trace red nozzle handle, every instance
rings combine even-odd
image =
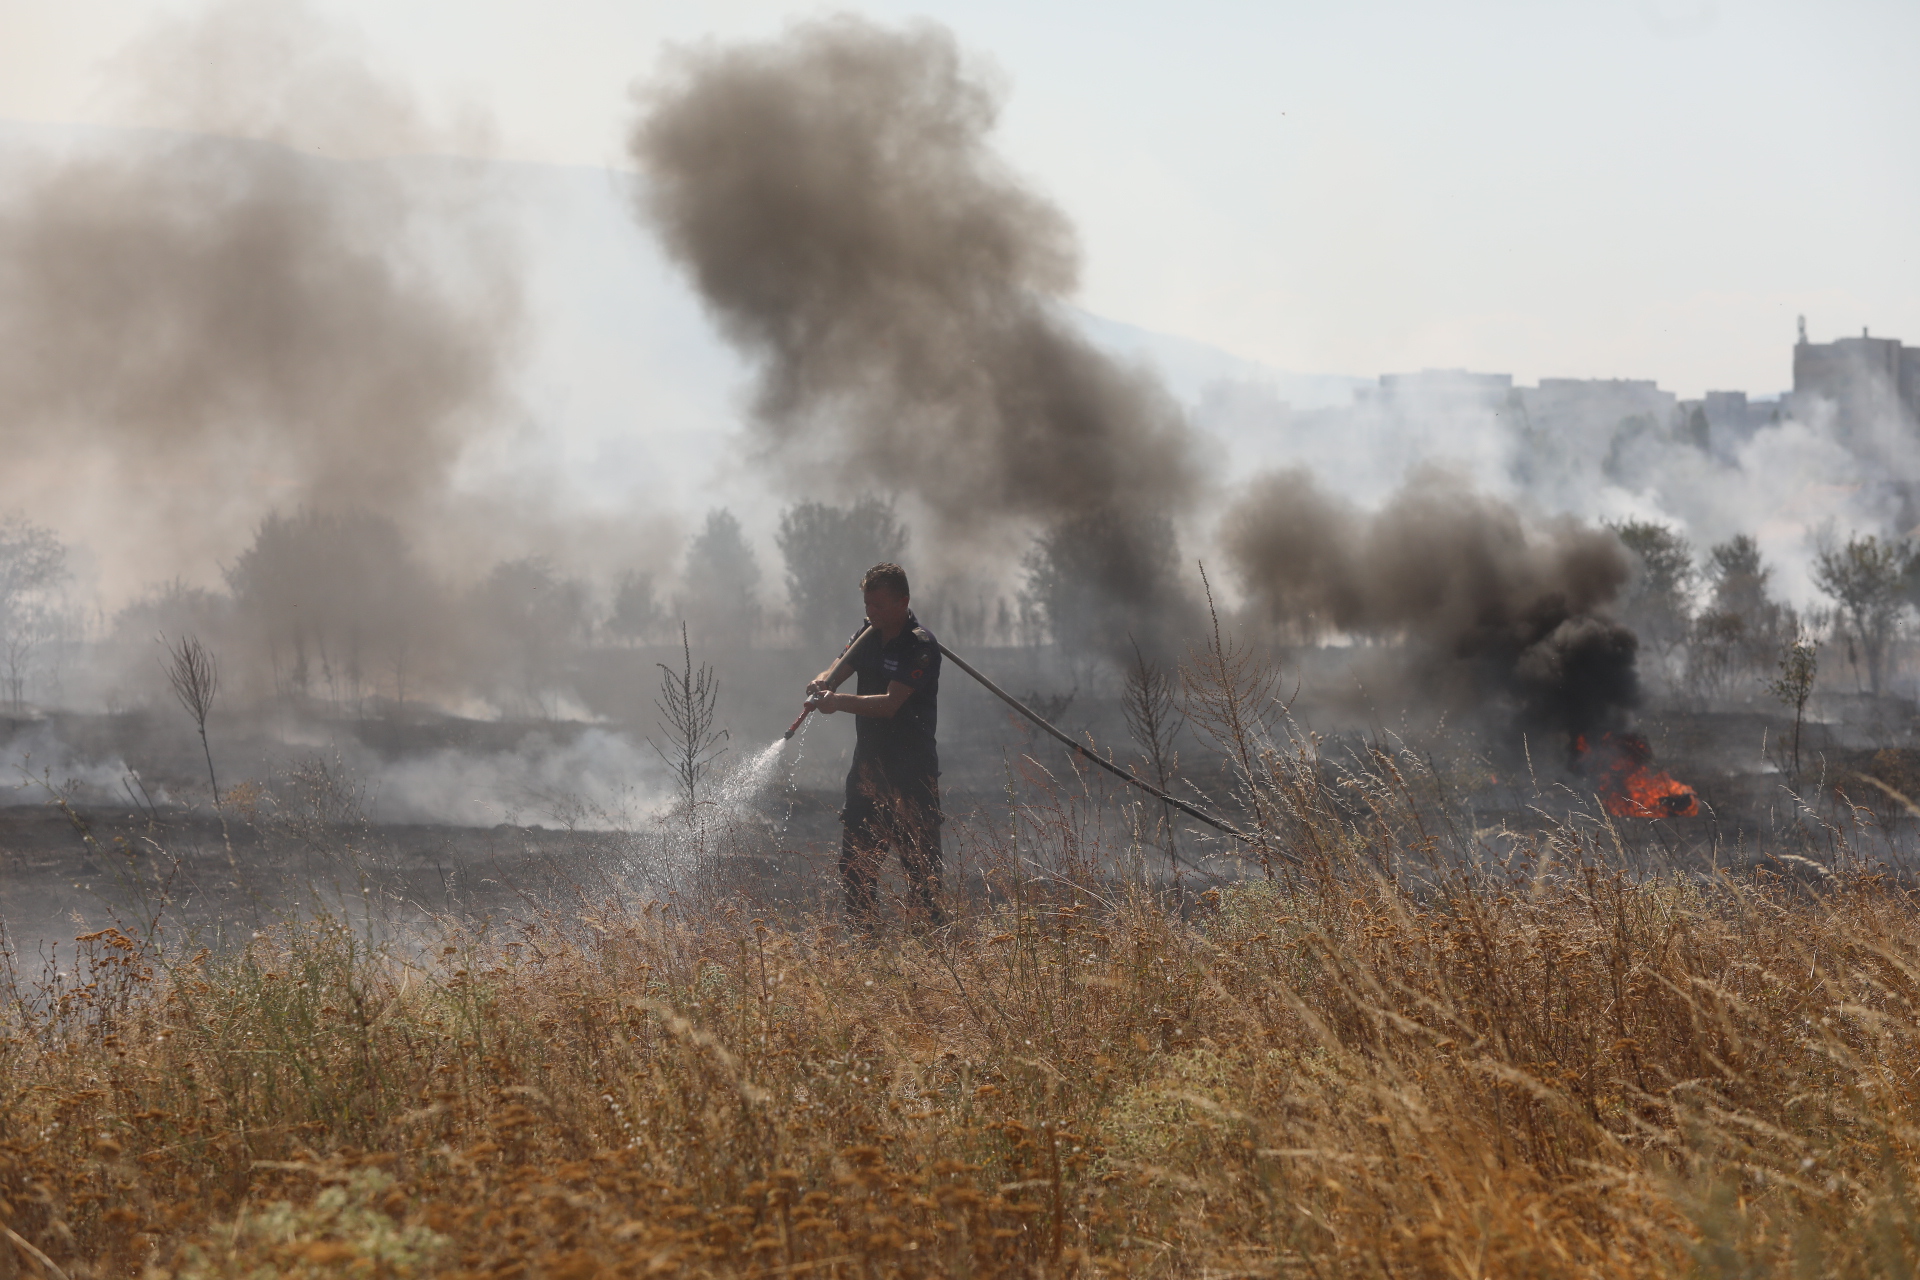
[[[810,695],[804,702],[802,711],[796,717],[783,736],[783,740],[792,738],[797,731],[808,714],[817,709],[823,699],[824,695]]]

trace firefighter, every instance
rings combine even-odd
[[[947,919],[940,902],[941,822],[936,733],[941,652],[936,638],[913,616],[907,574],[896,564],[882,563],[867,571],[861,582],[866,616],[840,660],[807,685],[820,713],[844,711],[856,716],[856,746],[846,782],[840,867],[849,919],[870,931],[878,923],[877,880],[888,847],[899,857],[911,889],[910,909],[920,921],[937,927]],[[855,694],[834,692],[850,676],[858,676]]]

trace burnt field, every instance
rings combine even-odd
[[[768,1267],[904,1274],[1444,1274],[1462,1257],[1488,1275],[1882,1274],[1868,1262],[1913,1256],[1911,1126],[1915,942],[1906,858],[1913,749],[1863,742],[1840,720],[1803,736],[1799,778],[1759,752],[1780,726],[1757,713],[1670,714],[1634,726],[1695,813],[1619,817],[1570,755],[1430,728],[1249,740],[1251,772],[1190,748],[1180,767],[1190,793],[1260,839],[1234,852],[1184,826],[1173,838],[1106,777],[1008,730],[1004,753],[957,758],[946,847],[959,918],[942,929],[858,935],[833,910],[834,791],[800,780],[728,796],[697,823],[668,807],[629,825],[465,825],[373,821],[343,744],[232,785],[219,808],[45,801],[1,809],[9,922],[39,914],[49,943],[6,967],[13,1029],[0,1058],[21,1099],[4,1114],[11,1230],[67,1273],[255,1274],[353,1264],[446,1275],[768,1274]]]
[[[1916,1254],[1910,1223],[1914,943],[1911,869],[1920,768],[1909,705],[1828,695],[1799,727],[1761,702],[1704,711],[1647,700],[1590,737],[1518,729],[1511,708],[1388,718],[1364,698],[1367,651],[1319,651],[1239,664],[1216,642],[1169,680],[1006,651],[984,661],[1079,742],[1226,821],[1244,840],[1185,821],[962,684],[942,691],[947,925],[923,929],[893,902],[875,933],[845,927],[837,878],[839,780],[852,734],[844,718],[817,719],[782,747],[775,699],[714,705],[739,731],[686,805],[644,751],[654,723],[262,712],[217,721],[207,753],[181,716],[46,716],[12,725],[16,802],[0,808],[0,911],[8,927],[1,1067],[22,1092],[0,1119],[10,1229],[69,1274],[318,1272],[339,1263],[423,1275],[780,1274],[1450,1274],[1456,1258],[1489,1275],[1695,1276],[1703,1248],[1752,1262],[1704,1272],[1872,1274],[1865,1253]]]
[[[29,954],[112,923],[220,944],[317,911],[342,912],[389,937],[548,913],[576,916],[603,902],[718,896],[788,922],[838,917],[838,784],[849,726],[813,724],[761,786],[716,800],[709,853],[695,860],[663,850],[677,828],[660,804],[657,777],[640,775],[613,797],[567,791],[568,778],[501,770],[556,754],[571,762],[589,733],[630,744],[644,735],[590,724],[485,722],[445,717],[308,723],[298,735],[265,719],[225,737],[221,758],[234,773],[218,810],[200,794],[177,716],[57,716],[10,722],[15,785],[0,812],[0,914],[15,952]],[[1351,819],[1365,816],[1356,780],[1394,758],[1411,803],[1465,855],[1495,862],[1568,821],[1592,830],[1622,863],[1651,873],[1778,866],[1805,877],[1841,843],[1906,875],[1915,847],[1920,751],[1913,746],[1910,705],[1834,699],[1830,718],[1804,726],[1800,776],[1784,756],[1792,722],[1764,711],[1648,711],[1638,722],[1656,775],[1671,779],[1691,807],[1673,814],[1609,802],[1604,780],[1563,745],[1481,736],[1440,726],[1356,729],[1321,735],[1287,721],[1266,749],[1306,764]],[[1109,853],[1082,872],[1192,894],[1266,873],[1258,856],[1177,813],[1170,854],[1161,806],[1085,764],[970,690],[955,690],[946,759],[947,884],[960,899],[988,901],[987,865],[1039,826],[1081,829]],[[390,812],[421,801],[383,791],[384,770],[459,761],[468,786],[501,786],[489,799],[503,821],[394,820]],[[1188,742],[1175,791],[1246,829],[1287,826],[1279,814],[1256,812],[1228,760]],[[1034,697],[1096,746],[1129,739],[1113,699],[1072,694]],[[1111,757],[1146,774],[1145,761],[1120,749]],[[440,795],[441,808],[459,810],[457,787]]]

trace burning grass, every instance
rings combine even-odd
[[[1843,867],[1813,892],[1769,876],[1720,879],[1627,877],[1571,826],[1517,847],[1500,865],[1434,871],[1436,842],[1403,798],[1417,791],[1388,759],[1354,805],[1320,793],[1319,773],[1271,757],[1275,823],[1307,866],[1188,899],[1185,920],[1167,902],[1073,873],[1097,855],[1085,809],[1066,804],[1025,813],[1018,864],[1009,833],[976,828],[967,836],[1010,866],[1041,863],[1058,874],[1004,879],[1001,896],[946,935],[851,943],[832,928],[774,925],[724,901],[701,910],[610,904],[573,921],[529,920],[509,936],[450,935],[434,954],[369,948],[356,931],[328,918],[289,924],[225,955],[170,956],[118,931],[88,935],[68,968],[21,989],[0,1049],[0,1207],[22,1275],[36,1270],[35,1251],[70,1275],[1910,1274],[1919,1246],[1914,1063],[1920,1062],[1920,943],[1909,894],[1886,879]],[[1391,859],[1418,855],[1429,871],[1417,882]]]
[[[1602,732],[1590,744],[1584,735],[1574,741],[1575,767],[1592,779],[1605,810],[1616,817],[1657,819],[1696,816],[1700,810],[1694,790],[1653,766],[1653,750],[1645,738],[1637,734]]]

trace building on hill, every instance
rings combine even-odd
[[[1796,416],[1813,422],[1830,413],[1835,436],[1848,447],[1890,460],[1912,453],[1911,448],[1888,447],[1912,443],[1920,430],[1920,348],[1908,348],[1898,339],[1872,337],[1864,327],[1860,336],[1816,344],[1808,341],[1803,316],[1794,350],[1792,408]]]

